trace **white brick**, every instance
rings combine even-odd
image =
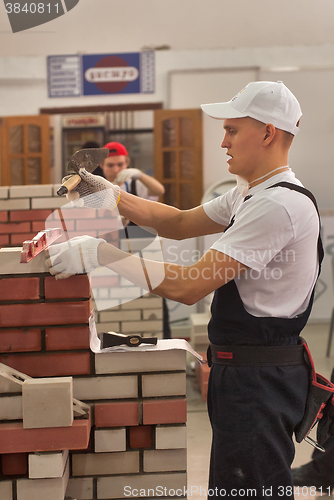
[[[120,429],[100,430],[95,430],[95,452],[98,453],[113,452],[117,452],[126,451],[126,428],[118,428]]]
[[[9,189],[9,198],[25,198],[30,197],[28,198],[43,197],[52,197],[53,185],[27,185],[25,186],[11,186]]]
[[[58,190],[61,186],[61,184],[55,184],[53,185],[52,194],[53,196],[58,197],[57,192]]]
[[[81,378],[75,378],[73,381],[73,389],[74,397],[81,400],[115,399],[126,398],[138,398],[138,380],[137,376],[119,376],[111,377],[105,376],[107,377]]]
[[[152,351],[110,352],[100,353],[95,355],[95,369],[97,374],[120,373],[143,372],[165,371],[180,370],[186,370],[186,352],[182,350],[170,350],[168,351]]]
[[[0,187],[0,199],[7,199],[9,196],[9,188],[7,187]]]
[[[148,450],[144,451],[144,463],[143,468],[144,472],[164,472],[181,471],[187,469],[187,449],[171,449],[169,450]]]
[[[137,298],[136,300],[122,304],[122,309],[139,309],[162,308],[162,298],[154,296],[146,298]]]
[[[42,479],[17,479],[17,500],[64,500],[65,493],[67,486],[69,475],[69,461],[68,461],[64,475],[62,478]]]
[[[101,312],[100,315],[100,321],[102,322],[106,322],[127,321],[125,320],[132,321],[136,321],[141,320],[141,311],[139,310],[134,310],[124,311],[121,310],[117,311],[109,311]]]
[[[63,476],[69,453],[67,450],[60,452],[54,452],[34,453],[28,455],[28,474],[30,479],[55,478],[60,478]]]
[[[8,396],[0,398],[0,420],[11,420],[22,419],[22,396]]]
[[[56,209],[68,203],[68,200],[64,197],[53,197],[48,198],[44,197],[38,198],[33,198],[31,201],[31,208],[34,209]]]
[[[120,332],[121,328],[120,323],[118,322],[100,322],[96,324],[97,333],[108,332]]]
[[[162,322],[160,321],[149,321],[131,322],[126,321],[122,322],[122,333],[130,333],[145,332],[149,332],[160,331],[162,327]]]
[[[148,474],[124,477],[125,476],[103,477],[99,477],[97,480],[97,496],[98,500],[120,498],[131,498],[138,497],[138,491],[144,490],[148,497],[157,497],[164,496],[165,490],[168,496],[170,491],[173,490],[174,494],[170,493],[175,497],[175,491],[179,489],[182,493],[186,490],[187,484],[187,477],[186,473],[178,473],[170,474]],[[132,493],[137,491],[137,495]]]
[[[207,326],[210,319],[210,314],[209,312],[205,312],[203,313],[199,313],[191,314],[190,317],[191,326],[192,334],[201,333],[206,333],[207,331]]]
[[[128,280],[123,277],[120,277],[120,286],[123,287],[132,287],[134,286],[132,282]]]
[[[44,252],[41,253],[34,258],[28,263],[20,263],[22,247],[14,247],[10,248],[0,248],[0,275],[23,274],[35,273],[40,272],[49,272],[45,266],[45,260],[46,260]]]
[[[94,298],[96,299],[98,298],[99,300],[104,299],[109,299],[109,288],[105,288],[99,287],[101,288],[94,288]]]
[[[92,294],[98,305],[97,305],[96,309],[100,310],[100,311],[108,309],[117,308],[119,308],[120,304],[120,301],[115,299],[107,298],[109,299],[100,299],[97,297],[96,299],[94,293],[92,293]]]
[[[68,483],[66,492],[66,496],[74,499],[83,500],[93,500],[93,478],[74,478],[70,477]]]
[[[4,377],[0,376],[0,394],[14,393],[21,394],[22,390],[22,388],[21,384],[18,384]],[[0,259],[1,257],[1,252],[0,254]]]
[[[27,379],[22,386],[23,416],[23,427],[27,429],[32,428],[61,427],[71,426],[73,422],[73,386],[72,377],[55,377],[53,378]]]
[[[142,294],[142,289],[134,285],[130,287],[115,287],[111,289],[110,290],[110,298],[115,299],[126,299],[129,301],[131,301],[141,296]]]
[[[168,396],[181,395],[185,395],[186,391],[186,375],[187,374],[183,373],[163,374],[142,375],[142,393],[143,397]]]
[[[12,500],[13,496],[12,495],[12,481],[1,481],[0,484],[0,496],[1,500]]]
[[[143,310],[143,319],[146,320],[162,320],[163,318],[163,311],[159,309],[147,309]]]
[[[139,452],[133,452],[110,453],[82,454],[72,454],[72,476],[83,476],[115,474],[139,473]]]
[[[26,198],[22,199],[16,199],[0,200],[0,210],[29,210],[30,208],[30,200],[29,198]]]
[[[186,426],[168,426],[164,427],[156,427],[156,449],[172,449],[187,448],[187,433]]]

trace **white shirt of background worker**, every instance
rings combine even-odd
[[[119,185],[122,190],[130,192],[131,180],[136,180],[136,195],[141,198],[157,201],[159,197],[164,194],[165,190],[162,184],[154,178],[135,168],[127,168],[131,162],[127,150],[123,144],[116,142],[110,142],[103,146],[109,150],[109,155],[100,166],[103,172],[104,176],[108,181]]]

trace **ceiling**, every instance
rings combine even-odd
[[[4,2],[0,6],[0,56],[12,56],[66,54],[82,52],[87,53],[107,53],[140,51],[143,47],[162,48],[169,47],[173,50],[219,49],[245,47],[290,46],[334,44],[334,0],[129,0],[79,0],[77,5],[64,15],[43,25],[13,34],[5,10]]]

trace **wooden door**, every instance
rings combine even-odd
[[[23,185],[46,184],[50,183],[50,162],[49,145],[50,141],[49,128],[49,119],[48,115],[38,115],[34,116],[27,116],[5,117],[0,120],[0,132],[1,184],[2,186]]]
[[[202,111],[198,109],[188,109],[186,110],[156,110],[154,124],[154,141],[155,177],[165,186],[164,203],[171,205],[183,210],[192,208],[200,204],[203,190],[202,169]]]

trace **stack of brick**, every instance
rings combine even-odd
[[[0,376],[0,451],[1,459],[0,500],[61,500],[65,497],[81,500],[134,497],[185,496],[186,480],[186,354],[182,350],[92,353],[89,348],[90,285],[86,275],[77,275],[65,280],[56,280],[45,271],[43,254],[26,264],[19,264],[21,248],[0,249],[0,362],[32,377],[73,377],[73,396],[90,405],[92,420],[78,419],[69,427],[42,429],[24,429],[22,425],[22,397],[19,385]],[[120,312],[131,311],[129,302],[120,306]],[[138,300],[150,302],[155,299],[149,296]],[[147,310],[156,310],[151,304]],[[87,436],[91,425],[89,444]],[[140,324],[138,319],[131,320]]]
[[[59,227],[66,230],[69,237],[79,236],[85,234],[95,237],[105,237],[110,243],[118,244],[118,236],[119,220],[116,212],[88,209],[67,209],[63,207],[67,202],[66,198],[57,196],[58,185],[37,185],[33,186],[22,186],[0,187],[0,248],[21,246],[23,241],[32,239],[38,232],[51,227]],[[144,298],[135,299],[143,295],[143,291],[123,279],[119,282],[119,277],[111,272],[106,273],[102,270],[96,273],[92,281],[93,297],[99,304],[98,308],[93,300],[93,307],[96,311],[95,319],[98,331],[114,331],[122,333],[138,333],[142,335],[146,333],[153,334],[162,339],[162,299],[147,293]],[[64,241],[64,237],[58,241]]]

